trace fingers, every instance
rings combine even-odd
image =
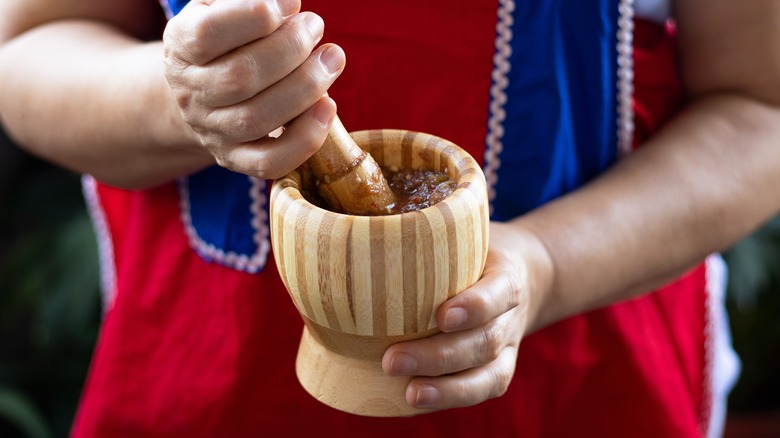
[[[253,142],[241,144],[223,149],[223,153],[217,157],[218,164],[235,171],[265,179],[275,179],[283,176],[300,165],[322,146],[329,131],[336,113],[336,106],[334,101],[328,97],[322,97],[318,102],[290,123],[281,135],[277,138],[267,137]]]
[[[300,0],[193,0],[182,12],[169,22],[164,35],[165,75],[184,120],[196,133],[202,147],[208,150],[219,164],[232,170],[260,178],[275,178],[286,174],[300,164],[322,145],[336,108],[331,99],[321,99],[345,67],[345,56],[340,47],[327,43],[314,50],[323,35],[324,24],[321,18],[312,13],[299,13]],[[287,132],[277,140],[266,136],[280,126],[288,126]]]
[[[522,335],[522,322],[516,309],[500,317],[492,327],[453,333],[444,333],[424,339],[390,346],[383,359],[383,368],[387,374],[422,376],[414,378],[407,387],[406,400],[413,407],[429,409],[443,409],[469,406],[503,395],[507,389],[514,374],[519,342]]]
[[[522,304],[527,298],[527,291],[522,290],[520,286],[523,282],[521,268],[512,266],[497,253],[491,252],[488,256],[483,277],[471,287],[442,304],[437,311],[437,325],[443,332],[449,332],[477,327]]]
[[[406,394],[407,403],[414,407],[424,409],[444,409],[471,406],[493,398],[499,397],[507,391],[515,371],[517,348],[506,348],[496,360],[485,366],[470,369],[456,374],[433,378],[427,377],[414,378],[407,387]]]
[[[421,408],[434,409],[469,406],[500,395],[505,392],[514,373],[517,351],[527,323],[528,291],[524,265],[499,251],[490,251],[483,276],[476,284],[442,304],[437,312],[437,323],[444,332],[430,337],[396,344],[389,347],[383,356],[382,369],[389,375],[417,376],[407,387],[406,398],[410,405]]]
[[[469,330],[452,333],[443,333],[414,341],[395,344],[388,348],[383,357],[383,369],[388,375],[438,376],[454,373],[488,364],[498,359],[505,349],[518,347],[522,332],[520,311],[516,310],[507,313],[483,325]]]
[[[228,0],[202,1],[192,2],[172,19],[166,29],[163,40],[182,49],[177,55],[185,62],[197,65],[204,65],[221,55],[245,44],[272,34],[288,16],[292,15],[300,10],[300,0],[254,0],[248,1]]]
[[[259,92],[277,82],[292,72],[309,57],[313,49],[322,37],[324,28],[323,20],[314,13],[301,13],[289,19],[275,32],[264,39],[258,40],[234,50],[204,66],[194,66],[190,68],[188,79],[196,92],[193,98],[201,105],[207,107],[219,107],[232,105],[251,98]]]
[[[345,63],[345,55],[340,47],[330,44],[326,44],[319,48],[297,69],[280,81],[248,100],[232,106],[217,108],[203,118],[193,118],[190,122],[197,132],[202,132],[207,143],[223,143],[233,144],[247,142],[262,137],[275,128],[285,124],[310,107],[321,98],[343,70]],[[215,138],[209,138],[211,133],[216,134]]]

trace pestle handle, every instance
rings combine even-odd
[[[336,115],[331,129],[322,147],[306,162],[317,179],[319,193],[328,203],[332,209],[355,215],[372,215],[387,214],[395,203],[395,197],[388,185],[380,168],[371,155],[361,149],[354,141]]]

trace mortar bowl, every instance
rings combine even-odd
[[[438,334],[435,317],[439,305],[476,282],[482,274],[487,254],[489,224],[487,190],[483,172],[474,158],[455,144],[433,135],[401,130],[370,130],[351,133],[358,146],[371,154],[381,167],[393,169],[426,169],[444,172],[458,185],[455,191],[439,203],[419,211],[385,216],[353,216],[334,212],[315,206],[302,196],[303,173],[295,171],[274,182],[271,193],[270,215],[272,244],[278,271],[305,324],[296,361],[296,373],[304,389],[320,401],[334,408],[358,415],[387,417],[416,415],[427,411],[413,408],[405,401],[405,391],[411,377],[385,375],[381,362],[385,349],[395,343]]]

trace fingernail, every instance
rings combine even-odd
[[[463,325],[466,321],[467,317],[467,312],[462,308],[457,307],[453,307],[448,309],[445,315],[444,321],[444,325],[443,329],[447,331],[454,330],[458,328]]]
[[[392,375],[409,375],[414,373],[417,369],[417,363],[416,359],[412,356],[408,354],[404,353],[395,353],[391,361],[390,367],[390,371]]]
[[[305,24],[313,39],[319,41],[323,33],[324,27],[324,23],[322,19],[317,15],[313,13],[307,13],[305,17]]]
[[[323,51],[320,56],[320,61],[324,67],[330,74],[334,74],[339,71],[343,67],[344,63],[343,57],[341,55],[341,50],[334,46],[328,46]]]
[[[318,102],[313,110],[313,115],[316,121],[323,127],[327,127],[333,117],[333,115],[328,105],[323,102]]]
[[[283,17],[287,17],[297,12],[299,8],[299,0],[277,0],[277,5],[280,12]]]
[[[432,405],[438,402],[440,398],[440,394],[437,388],[428,384],[426,384],[421,386],[418,390],[416,400],[416,406],[421,407]]]

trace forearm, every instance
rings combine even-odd
[[[133,188],[150,186],[207,166],[213,160],[199,146],[191,129],[182,119],[164,77],[161,42],[143,43],[107,25],[84,21],[60,21],[38,27],[6,43],[0,51],[0,113],[6,128],[21,146],[33,153],[75,171],[91,173],[101,180],[114,185]]]
[[[548,251],[554,272],[549,293],[532,293],[533,314],[537,315],[531,324],[537,328],[565,317],[625,299],[659,286],[685,271],[712,252],[724,249],[748,233],[780,209],[780,156],[777,145],[780,140],[780,109],[734,94],[724,94],[702,99],[691,106],[645,146],[588,186],[515,221],[515,225],[532,230],[541,240]]]

